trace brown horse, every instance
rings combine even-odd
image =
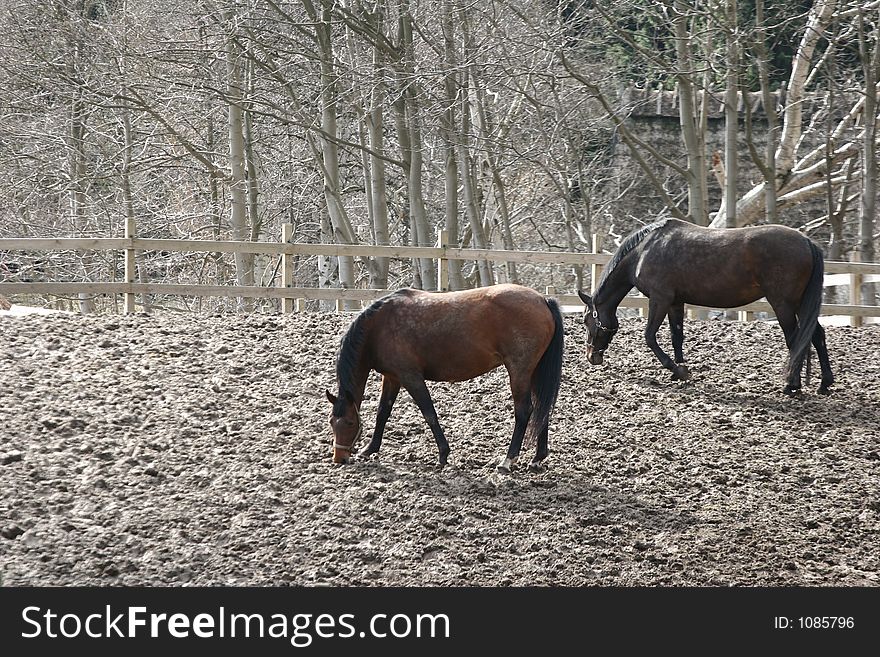
[[[515,425],[507,454],[498,467],[508,472],[523,448],[536,442],[536,451],[529,468],[538,469],[547,456],[549,417],[555,404],[561,380],[563,348],[562,316],[556,302],[529,288],[507,283],[470,290],[442,293],[403,288],[376,301],[357,316],[342,339],[336,362],[338,394],[325,393],[332,406],[330,424],[334,435],[333,462],[348,463],[363,428],[360,409],[369,372],[375,370],[383,375],[375,428],[368,446],[358,454],[363,457],[379,452],[385,425],[401,386],[407,390],[423,414],[439,448],[439,466],[445,466],[450,450],[426,384],[426,380],[456,382],[472,379],[502,365],[507,369],[513,398]]]
[[[588,333],[586,352],[590,364],[602,364],[603,355],[618,327],[616,309],[625,296],[634,286],[649,298],[649,312],[644,340],[663,365],[672,371],[674,379],[684,380],[691,377],[682,357],[684,303],[719,308],[735,308],[765,297],[774,310],[789,350],[784,393],[793,394],[801,389],[801,370],[811,342],[816,348],[822,372],[819,394],[827,394],[834,380],[827,351],[824,328],[818,322],[822,298],[824,265],[821,252],[815,243],[794,229],[779,225],[756,226],[734,229],[710,229],[675,219],[663,219],[637,230],[624,240],[607,265],[592,297],[579,290],[579,296],[585,304],[584,320]],[[675,357],[674,361],[658,346],[656,333],[667,314]]]

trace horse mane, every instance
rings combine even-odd
[[[600,295],[606,281],[624,258],[642,242],[644,241],[648,234],[664,226],[667,222],[669,218],[664,218],[656,221],[641,228],[627,236],[617,249],[612,258],[605,267],[596,288],[595,297]]]
[[[356,317],[343,337],[338,351],[336,367],[340,393],[348,392],[354,396],[352,381],[356,369],[360,361],[364,344],[366,339],[366,328],[369,321],[380,309],[394,297],[408,294],[412,290],[402,289],[387,295],[376,300]],[[344,414],[344,408],[337,408],[334,404],[334,414],[340,415]],[[337,405],[342,404],[344,399],[344,394],[341,394]]]

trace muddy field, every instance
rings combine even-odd
[[[880,578],[880,328],[828,327],[828,344],[837,381],[829,398],[817,396],[818,365],[808,388],[796,399],[781,395],[784,341],[775,324],[687,321],[684,350],[694,379],[686,384],[671,381],[642,342],[643,319],[625,319],[602,367],[591,367],[583,358],[584,329],[576,316],[566,316],[565,372],[551,431],[546,471],[498,474],[493,467],[505,453],[514,419],[504,370],[464,383],[430,385],[452,449],[448,467],[437,470],[435,442],[414,403],[402,392],[388,426],[380,457],[346,466],[332,466],[325,387],[334,390],[334,354],[353,315],[306,313],[293,316],[29,316],[0,318],[0,582],[6,586],[35,585],[625,586],[736,585],[878,586]],[[373,377],[362,409],[369,434],[378,400],[378,380]]]

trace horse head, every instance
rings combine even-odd
[[[363,428],[361,417],[353,396],[348,390],[343,390],[338,398],[327,390],[325,393],[332,406],[329,422],[334,435],[333,450],[333,462],[342,464],[349,463],[353,460],[353,453],[355,444],[362,434]]]
[[[586,357],[592,365],[602,365],[604,353],[618,329],[618,321],[616,315],[616,309],[610,312],[601,304],[595,303],[594,299],[578,289],[578,295],[584,303],[583,321],[587,329]]]

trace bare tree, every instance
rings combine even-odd
[[[880,40],[876,32],[878,28],[877,22],[880,18],[875,10],[872,15],[874,26],[873,43],[869,43],[864,12],[860,8],[857,15],[859,55],[863,70],[865,91],[864,102],[864,129],[862,141],[862,187],[859,220],[857,255],[861,262],[873,262],[875,258],[874,238],[878,184],[877,145],[877,115],[878,109],[877,96],[878,76],[880,76]],[[875,284],[865,283],[862,290],[862,298],[873,304],[875,300]]]
[[[422,118],[422,110],[419,97],[420,89],[415,73],[415,46],[413,38],[413,19],[409,0],[399,0],[399,27],[401,56],[399,72],[399,82],[404,101],[404,123],[409,149],[408,192],[409,212],[413,233],[414,243],[419,246],[431,246],[434,242],[434,235],[427,217],[423,192],[423,158],[424,148]],[[437,278],[434,264],[430,259],[420,258],[418,262],[419,272],[419,283],[424,289],[437,290]]]
[[[740,69],[738,24],[736,0],[726,0],[726,30],[727,70],[725,100],[725,168],[727,177],[723,195],[728,227],[736,227],[736,209],[738,173],[739,100],[740,92],[738,79]]]
[[[836,5],[835,0],[816,0],[809,16],[793,62],[788,84],[780,140],[774,158],[774,171],[773,184],[777,186],[776,193],[778,202],[784,203],[802,199],[808,194],[820,194],[826,162],[824,158],[816,161],[818,154],[814,151],[798,162],[796,154],[803,127],[802,114],[807,81],[813,65],[813,55],[820,39],[832,19]],[[766,199],[765,186],[770,183],[765,180],[741,197],[736,204],[737,219],[736,225],[740,226],[754,223],[760,215]],[[832,165],[855,155],[853,144],[844,144],[835,154]],[[722,227],[728,224],[725,208],[721,208],[712,221],[711,226]]]
[[[251,237],[251,226],[249,221],[248,184],[245,141],[244,137],[245,123],[243,107],[244,101],[242,69],[242,60],[234,36],[236,16],[232,8],[227,6],[223,11],[223,19],[227,32],[225,47],[226,65],[226,93],[228,109],[229,161],[231,201],[230,223],[234,240],[249,241]],[[253,254],[236,251],[235,256],[235,269],[238,284],[244,286],[254,285]],[[243,298],[239,300],[241,310],[248,312],[253,311],[253,300]]]
[[[458,134],[457,121],[458,95],[460,91],[460,79],[453,14],[455,6],[452,0],[443,0],[441,8],[441,28],[443,39],[443,62],[445,69],[443,79],[444,101],[445,107],[440,120],[440,133],[443,144],[444,206],[445,226],[449,239],[449,246],[454,248],[460,246],[459,201],[459,173],[456,143]],[[465,285],[459,260],[451,260],[449,271],[449,290],[463,290]]]
[[[764,0],[755,0],[755,24],[756,32],[753,47],[755,56],[763,108],[767,126],[765,137],[765,152],[763,160],[756,152],[752,152],[752,158],[764,177],[765,216],[767,223],[777,223],[778,219],[777,213],[776,153],[778,134],[778,121],[776,101],[771,89],[770,80],[767,25],[764,14]],[[754,142],[749,140],[750,146]],[[735,216],[735,205],[733,211]]]

